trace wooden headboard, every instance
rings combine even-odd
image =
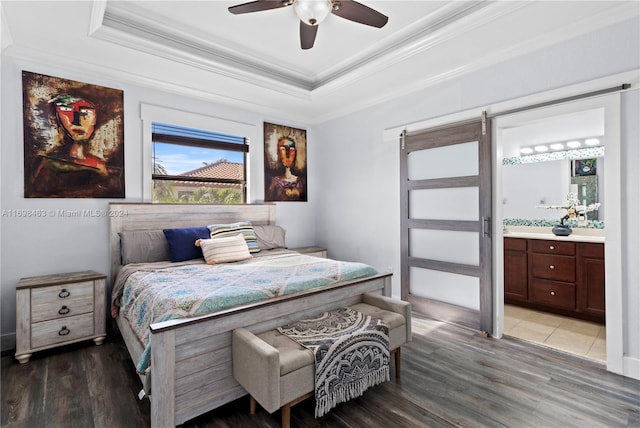
[[[209,204],[166,204],[144,203],[111,203],[109,209],[110,229],[109,233],[110,251],[110,280],[113,282],[121,264],[120,241],[119,232],[133,230],[161,230],[165,228],[173,228],[197,226],[204,226],[217,223],[230,223],[240,221],[250,221],[254,224],[259,225],[275,224],[275,204],[243,204],[231,205]]]

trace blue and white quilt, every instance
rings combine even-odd
[[[112,290],[112,312],[120,310],[144,347],[144,351],[136,369],[144,373],[150,362],[149,326],[153,323],[202,315],[241,305],[375,275],[377,271],[371,266],[360,263],[339,261],[315,257],[293,252],[280,253],[255,257],[246,261],[213,265],[206,264],[201,260],[179,263],[159,262],[124,266]]]

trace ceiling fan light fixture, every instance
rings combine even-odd
[[[296,13],[300,19],[302,21],[306,24],[312,26],[316,26],[328,16],[332,9],[332,2],[329,0],[296,0],[293,4]]]

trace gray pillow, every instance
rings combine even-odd
[[[169,247],[165,236],[163,230],[133,230],[120,232],[121,256],[121,260],[122,264],[149,262],[166,261],[171,259]]]
[[[254,230],[258,241],[259,247],[264,250],[280,248],[287,248],[285,242],[285,237],[286,231],[282,227],[275,225],[253,225]]]

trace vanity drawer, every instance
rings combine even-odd
[[[90,337],[94,335],[94,322],[93,313],[89,313],[70,317],[36,323],[32,324],[31,339],[31,348],[34,349],[75,340],[86,337]]]
[[[567,255],[573,256],[576,252],[575,243],[573,242],[567,242],[551,240],[534,240],[529,240],[529,247],[530,251],[537,253]]]
[[[527,239],[515,238],[504,238],[504,250],[522,251],[526,251],[527,249]]]
[[[568,282],[575,282],[576,278],[576,265],[574,257],[566,256],[560,256],[541,254],[530,254],[531,275],[536,278],[538,278]]]
[[[65,284],[39,288],[35,288],[31,290],[31,312],[32,322],[37,322],[92,312],[94,305],[94,286],[93,281],[86,281],[73,284]]]
[[[580,251],[580,255],[583,257],[589,258],[604,259],[604,244],[596,243],[580,243],[579,245]]]
[[[532,301],[534,303],[570,310],[575,310],[575,304],[576,300],[575,295],[575,284],[565,283],[535,279],[531,283]]]

